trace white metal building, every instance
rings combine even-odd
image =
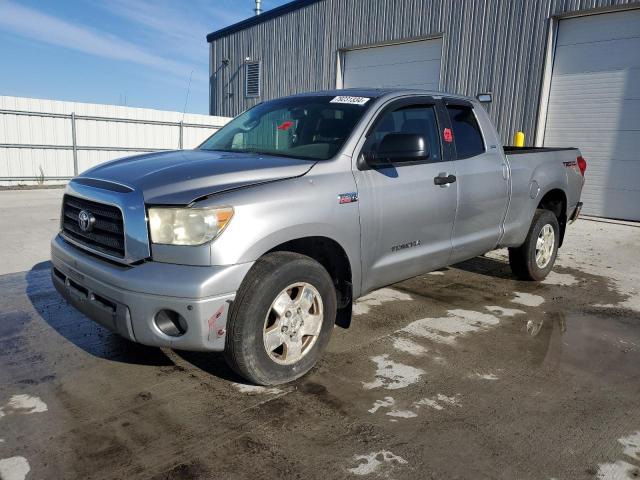
[[[18,97],[0,96],[0,185],[5,185],[61,182],[98,164],[112,159],[153,151],[195,147],[228,121],[228,119],[203,115],[110,105],[69,102]]]
[[[583,196],[586,214],[640,221],[640,1],[627,0],[299,0],[210,34],[211,72],[211,114],[231,116],[263,100],[298,92],[347,87],[418,87],[474,96],[483,92],[493,92],[493,102],[486,107],[506,145],[517,130],[525,131],[528,146],[579,146],[588,163],[587,180]]]

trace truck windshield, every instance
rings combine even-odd
[[[318,160],[326,160],[332,158],[343,145],[362,116],[373,100],[367,97],[333,96],[308,96],[282,99],[262,103],[243,113],[231,121],[200,145],[199,149],[232,152],[246,152]]]

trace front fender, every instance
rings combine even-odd
[[[327,237],[342,246],[350,262],[354,292],[359,292],[361,275],[360,256],[360,232],[358,202],[343,204],[338,203],[338,194],[355,191],[355,183],[350,171],[320,172],[311,177],[307,176],[258,186],[213,198],[207,201],[212,205],[232,205],[235,210],[234,216],[224,232],[211,245],[211,265],[228,265],[255,261],[267,252],[286,242],[307,237]]]

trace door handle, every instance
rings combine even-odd
[[[455,175],[451,175],[445,176],[446,175],[442,175],[434,177],[434,183],[435,185],[444,186],[456,182],[457,178]]]

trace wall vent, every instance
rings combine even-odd
[[[247,62],[245,65],[245,97],[260,97],[261,71],[261,66],[260,62]]]

